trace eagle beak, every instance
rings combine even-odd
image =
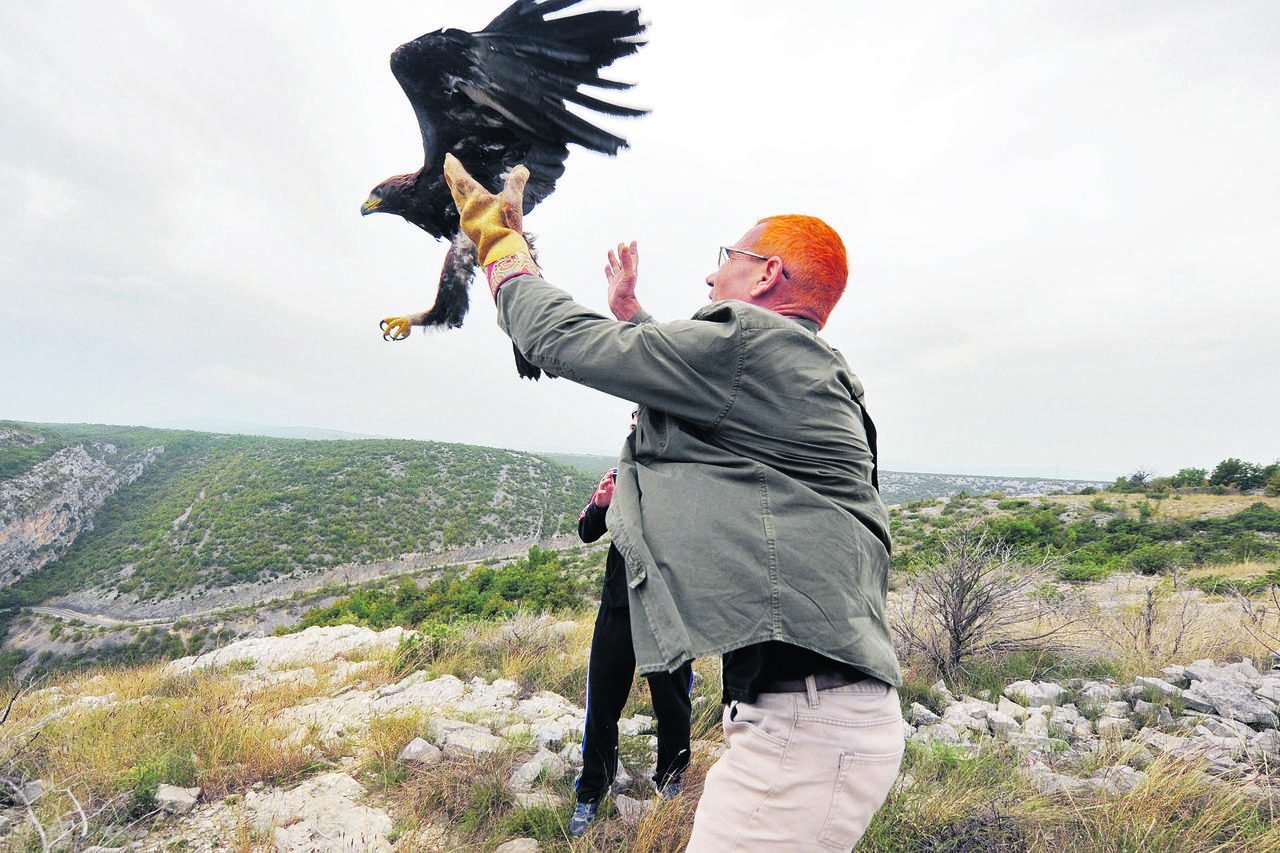
[[[361,212],[362,216],[376,211],[381,202],[381,199],[375,199],[371,197],[364,202],[361,207]]]

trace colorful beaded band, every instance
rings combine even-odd
[[[540,275],[540,271],[531,256],[523,253],[515,253],[503,257],[485,266],[485,272],[492,292],[496,301],[498,289],[508,280],[518,275]]]

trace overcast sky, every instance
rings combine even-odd
[[[886,470],[1111,477],[1141,469],[1165,474],[1234,457],[1266,465],[1280,453],[1280,6],[1273,0],[962,2],[652,0],[643,6],[650,44],[611,72],[638,84],[624,100],[653,110],[645,119],[609,121],[633,146],[615,159],[574,148],[556,193],[529,216],[548,278],[604,312],[604,253],[622,239],[641,244],[640,300],[661,320],[686,317],[704,303],[717,246],[734,242],[762,215],[797,212],[822,216],[842,234],[851,255],[851,284],[824,333],[864,380]],[[360,203],[381,179],[422,166],[415,117],[386,64],[394,47],[441,25],[477,30],[504,7],[502,0],[353,2],[228,0],[213,3],[44,1],[0,5],[0,419],[162,425],[212,419],[546,451],[616,453],[631,405],[558,380],[520,381],[483,287],[463,329],[383,342],[378,319],[430,306],[446,246],[395,216],[359,216]]]

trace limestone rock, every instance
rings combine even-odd
[[[245,806],[260,830],[272,834],[277,850],[287,853],[324,853],[359,850],[375,853],[390,853],[392,847],[386,838],[394,826],[386,812],[360,804],[366,792],[354,779],[344,773],[328,773],[307,781],[290,790],[271,790],[264,793],[250,792],[245,795]]]
[[[561,808],[567,805],[567,801],[562,797],[550,791],[541,790],[537,791],[523,791],[509,792],[513,800],[525,809],[545,807],[546,808]]]
[[[398,757],[400,761],[410,762],[424,765],[438,762],[444,753],[438,747],[422,738],[417,737],[404,747]]]
[[[1097,790],[1103,791],[1113,794],[1127,794],[1133,791],[1146,777],[1145,773],[1125,765],[1116,765],[1108,767],[1100,768],[1093,773],[1089,780],[1090,786]]]
[[[1280,728],[1280,721],[1275,713],[1264,705],[1246,685],[1234,681],[1222,680],[1195,683],[1188,692],[1204,699],[1218,715],[1226,719],[1237,720],[1251,725],[1258,724],[1268,728]]]
[[[1003,695],[999,697],[997,704],[997,711],[1014,719],[1020,724],[1025,721],[1028,715],[1028,711],[1024,706],[1012,701],[1007,697]]]
[[[559,756],[545,748],[540,748],[536,754],[514,770],[508,782],[508,789],[517,792],[529,792],[533,790],[536,782],[540,776],[558,780],[568,772],[568,766]]]
[[[1021,731],[1021,727],[1017,720],[1012,716],[998,711],[994,711],[988,715],[987,720],[988,725],[992,734],[998,737],[1004,737]]]
[[[355,656],[372,656],[389,654],[397,648],[405,630],[397,627],[381,631],[350,625],[325,627],[312,626],[298,633],[277,637],[252,638],[232,643],[207,654],[177,659],[167,665],[166,671],[172,674],[184,674],[200,669],[216,669],[251,659],[264,670],[304,666]]]
[[[923,727],[912,737],[915,742],[926,743],[957,744],[961,743],[961,736],[953,727],[945,723],[939,723]]]
[[[95,515],[105,502],[122,487],[132,484],[165,450],[158,446],[123,454],[113,443],[93,442],[61,449],[23,474],[0,483],[0,586],[7,586],[63,555],[82,532],[93,529]],[[26,437],[0,426],[0,446],[6,443],[3,439]]]
[[[1104,715],[1095,722],[1096,730],[1099,736],[1111,739],[1122,739],[1128,737],[1136,729],[1134,724],[1130,718]]]
[[[1005,689],[1004,696],[1018,703],[1020,699],[1026,699],[1026,707],[1033,709],[1048,705],[1057,705],[1067,692],[1062,686],[1052,682],[1035,682],[1024,680],[1010,685]]]
[[[637,822],[643,819],[654,807],[654,800],[640,800],[624,795],[618,795],[615,799],[615,805],[622,819],[631,822]]]
[[[1162,679],[1144,676],[1140,676],[1135,679],[1134,684],[1136,688],[1153,689],[1159,692],[1165,696],[1172,697],[1181,695],[1182,690],[1176,686]]]
[[[618,726],[620,737],[633,737],[638,735],[649,729],[653,726],[653,718],[645,715],[637,715],[631,718],[620,720]]]
[[[495,853],[538,853],[540,848],[538,843],[535,839],[527,838],[520,838],[504,843],[495,849]]]
[[[463,752],[478,754],[494,753],[502,749],[506,742],[494,735],[486,728],[468,723],[448,731],[441,737],[441,746],[444,751]]]
[[[1046,771],[1033,773],[1031,779],[1034,789],[1039,793],[1045,795],[1051,795],[1063,793],[1070,794],[1082,792],[1089,788],[1089,784],[1085,780],[1063,774]]]
[[[156,805],[160,810],[170,814],[187,814],[193,810],[201,794],[201,789],[197,787],[193,788],[178,787],[166,784],[159,784],[155,795]]]
[[[941,722],[941,718],[931,710],[918,702],[913,702],[907,715],[910,721],[917,727],[922,727],[935,724]]]

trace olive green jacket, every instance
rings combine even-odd
[[[625,324],[594,313],[539,277],[521,276],[505,282],[498,294],[498,323],[529,361],[548,372],[641,405],[638,424],[623,449],[607,525],[626,562],[634,646],[641,673],[676,669],[682,662],[769,640],[788,642],[848,663],[894,686],[902,684],[885,615],[889,553],[888,515],[871,481],[874,461],[864,426],[861,384],[840,355],[817,336],[817,324],[735,300],[710,303],[689,319],[656,324],[644,311]]]

